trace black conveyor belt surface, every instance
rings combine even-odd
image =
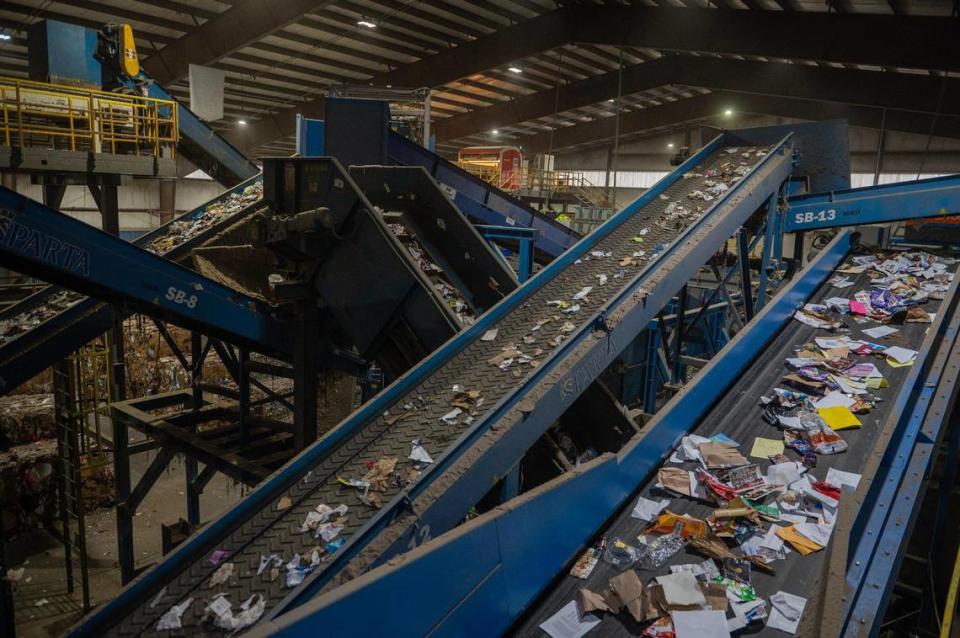
[[[233,528],[216,546],[209,547],[207,555],[195,557],[167,583],[165,593],[152,608],[155,592],[140,599],[136,608],[112,625],[110,634],[123,636],[155,633],[156,622],[171,606],[191,596],[194,601],[182,618],[183,630],[162,635],[193,635],[216,630],[200,621],[205,605],[215,593],[226,593],[236,608],[254,594],[265,596],[268,611],[293,591],[285,587],[282,568],[280,578],[270,581],[268,570],[256,575],[261,556],[280,555],[286,561],[296,553],[306,557],[322,542],[300,531],[307,514],[321,504],[350,506],[342,537],[355,533],[378,511],[360,501],[358,490],[342,486],[336,478],[360,478],[366,473],[369,463],[387,457],[398,457],[398,473],[404,477],[412,464],[408,459],[412,440],[419,439],[435,459],[465,432],[470,424],[462,417],[456,424],[446,424],[439,418],[451,410],[449,401],[454,384],[481,392],[484,401],[479,415],[493,406],[533,369],[518,362],[505,371],[487,361],[508,344],[515,344],[526,353],[539,346],[549,353],[549,341],[558,334],[565,319],[582,324],[590,318],[593,308],[616,296],[636,273],[638,266],[618,267],[619,258],[644,247],[648,254],[639,262],[646,263],[655,244],[669,244],[685,227],[662,227],[656,224],[672,200],[692,208],[699,203],[705,211],[711,205],[686,198],[687,193],[705,189],[703,173],[731,161],[736,165],[742,157],[721,147],[693,169],[697,175],[675,181],[661,198],[657,198],[598,241],[592,249],[611,253],[614,257],[590,259],[564,269],[498,321],[495,341],[476,339],[464,347],[410,393],[399,399],[389,411],[392,417],[406,412],[405,405],[420,406],[413,415],[395,422],[384,414],[359,425],[348,438],[287,489],[293,506],[279,512],[273,503]],[[588,307],[542,327],[535,345],[524,345],[522,339],[538,321],[558,313],[546,301],[570,298],[585,286],[595,286]],[[208,589],[206,581],[217,568],[208,559],[209,550],[225,549],[236,566],[235,575],[224,585]],[[401,487],[393,485],[381,497],[386,504]],[[607,286],[596,287],[601,272],[611,277]],[[647,228],[643,246],[638,246],[634,238]],[[749,165],[756,165],[762,159],[751,154]],[[628,271],[620,278],[613,277],[619,269]]]
[[[788,370],[784,359],[794,356],[797,349],[817,337],[833,336],[830,332],[805,325],[792,319],[752,365],[706,415],[692,433],[708,437],[721,432],[740,443],[739,451],[765,472],[771,463],[748,457],[756,437],[781,439],[780,430],[762,420],[759,397],[771,394]],[[818,455],[818,464],[810,473],[822,481],[830,467],[861,474],[872,449],[874,438],[891,412],[894,401],[912,367],[893,368],[884,361],[853,355],[854,361],[875,362],[890,386],[872,393],[884,399],[874,410],[858,417],[863,424],[861,428],[845,430],[839,433],[848,442],[849,450],[839,455]],[[804,556],[793,550],[785,559],[771,563],[777,574],[771,575],[752,569],[752,583],[758,595],[769,601],[769,596],[781,590],[810,599],[820,583],[820,575],[828,549]],[[564,572],[511,633],[517,636],[548,636],[538,626],[573,599],[580,587],[600,592],[606,589],[610,578],[623,571],[600,560],[588,579],[580,580]],[[686,497],[675,496],[655,487],[655,474],[647,479],[616,516],[613,523],[597,536],[617,537],[633,545],[647,524],[630,516],[638,495],[657,500],[669,497],[671,511],[705,519],[715,508]],[[586,636],[638,636],[646,625],[637,623],[624,611],[614,616],[603,614],[603,621]],[[919,350],[929,324],[906,323],[892,339],[879,340],[880,344],[897,345]],[[669,565],[701,563],[706,557],[686,547],[659,570],[637,570],[644,584],[657,575],[670,574]],[[869,277],[865,273],[854,277],[855,285],[841,290],[825,283],[812,298],[819,302],[831,297],[852,297],[854,291],[870,289]],[[861,332],[880,324],[872,321],[860,325],[848,320],[851,338],[877,342]],[[784,633],[754,624],[737,635],[783,637]],[[809,600],[800,629],[802,630],[816,612]],[[940,302],[931,301],[923,307],[934,313]],[[697,463],[661,465],[694,469]],[[792,460],[801,460],[797,454],[788,449],[785,453]]]

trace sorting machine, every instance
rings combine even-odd
[[[754,214],[774,204],[795,162],[791,137],[726,134],[715,139],[631,206],[555,260],[456,335],[263,483],[229,513],[207,525],[74,629],[77,635],[151,633],[163,610],[198,591],[215,568],[208,560],[210,552],[222,548],[240,567],[233,598],[244,600],[256,592],[265,598],[267,610],[261,622],[277,618],[336,585],[456,526],[497,485],[505,498],[517,494],[519,464],[525,452],[591,387],[595,379],[718,249]],[[348,504],[350,515],[342,534],[346,541],[298,586],[287,590],[283,582],[255,576],[261,555],[309,553],[316,541],[299,530],[307,513],[320,504]],[[437,460],[409,482],[393,482],[374,507],[341,480],[363,476],[369,462],[388,456],[406,457],[417,438]],[[751,157],[744,175],[699,217],[670,225],[658,224],[670,200],[683,200],[737,152]],[[543,324],[535,367],[520,360],[512,370],[490,363],[507,344],[533,351],[520,340],[535,324],[554,313],[547,302],[571,298],[584,287],[598,284],[600,274],[609,276],[609,284],[596,286],[581,311],[556,322]],[[449,395],[456,387],[479,392],[484,401],[469,418],[447,418]],[[200,627],[202,608],[198,604],[183,615],[185,633]],[[647,257],[620,262],[636,252],[637,237],[644,237]],[[636,430],[626,424],[621,439],[599,449],[616,450]],[[288,496],[292,506],[278,510],[277,499]]]
[[[938,216],[960,211],[960,178],[953,176],[913,182],[790,197],[777,212],[777,225],[792,232],[835,230],[836,235],[695,378],[620,450],[603,455],[340,586],[326,590],[299,607],[252,630],[251,635],[307,635],[327,627],[348,627],[352,635],[372,635],[388,617],[394,635],[543,635],[537,626],[571,600],[579,586],[601,591],[616,569],[601,563],[586,582],[568,575],[575,558],[605,537],[632,539],[645,525],[629,515],[638,494],[649,496],[656,471],[686,433],[725,434],[747,446],[754,436],[768,436],[769,427],[759,416],[759,397],[772,389],[784,373],[783,361],[814,336],[815,330],[792,319],[796,308],[837,294],[829,282],[849,256],[860,249],[860,233],[839,227]],[[776,575],[753,573],[761,595],[782,589],[809,598],[798,636],[876,636],[882,631],[917,627],[918,618],[910,614],[903,625],[885,625],[885,613],[937,462],[939,491],[934,515],[926,523],[933,552],[956,543],[948,514],[960,444],[956,429],[947,437],[955,407],[960,346],[956,341],[960,324],[956,277],[944,300],[936,303],[934,323],[903,326],[905,342],[920,353],[912,366],[885,372],[890,384],[860,431],[844,432],[851,450],[836,457],[820,457],[817,473],[830,466],[864,475],[857,490],[845,490],[830,545],[822,553],[775,562]],[[640,630],[622,615],[604,620],[590,635],[635,635]],[[950,565],[927,564],[931,580]],[[696,554],[682,553],[674,562],[702,561]],[[870,285],[861,275],[854,290]],[[377,616],[361,613],[376,606]]]

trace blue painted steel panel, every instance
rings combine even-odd
[[[306,118],[297,113],[296,124],[296,155],[304,157],[318,157],[324,155],[324,122],[321,120]]]
[[[249,344],[260,344],[277,352],[289,352],[288,336],[270,316],[270,306],[237,292],[190,270],[0,186],[0,262],[14,270],[91,294],[153,309],[157,314],[187,327],[203,327],[211,334],[221,335]]]
[[[932,407],[937,395],[955,396],[956,365],[946,366],[946,358],[956,359],[952,351],[960,324],[960,314],[956,313],[959,279],[955,281],[946,297],[950,302],[949,307],[940,310],[898,398],[898,409],[892,413],[898,421],[876,474],[870,481],[850,535],[853,550],[848,553],[846,603],[843,609],[847,616],[846,635],[876,635],[882,618],[920,501],[919,494],[935,448],[951,410]],[[932,345],[941,340],[936,358]]]
[[[87,298],[55,315],[35,328],[0,346],[0,393],[8,392],[111,327],[113,312],[110,307],[97,299]],[[247,213],[250,209],[244,209],[165,253],[164,259],[179,259],[210,236]],[[18,316],[45,303],[62,289],[50,285],[0,313],[0,320]],[[212,200],[174,219],[170,224],[197,220],[205,215],[208,207],[260,181],[259,175],[217,196]],[[140,236],[131,243],[144,248],[156,238],[169,232],[169,223]]]
[[[960,213],[960,175],[942,177],[791,197],[783,220],[783,233],[834,227],[899,221],[909,219],[940,216]]]
[[[98,35],[96,31],[78,25],[47,19],[29,26],[27,30],[27,41],[29,56],[29,70],[30,78],[38,81],[83,86],[99,89],[102,85],[101,62],[96,58],[98,45]]]
[[[828,245],[795,280],[786,285],[744,330],[682,391],[617,455],[606,454],[458,528],[401,557],[250,631],[250,636],[287,635],[310,635],[341,620],[362,617],[366,610],[394,604],[383,592],[403,592],[402,601],[409,603],[410,611],[397,604],[398,614],[386,614],[398,636],[419,635],[425,622],[439,622],[442,635],[492,635],[505,631],[551,581],[559,569],[581,551],[600,528],[657,466],[683,434],[689,431],[785,325],[794,313],[841,263],[849,248],[850,233],[843,232]],[[478,586],[480,600],[465,599],[460,605],[471,610],[462,617],[449,612],[449,602],[432,606],[431,593],[421,588],[425,581],[444,573],[444,581],[459,590],[463,588],[445,576],[453,569],[462,569],[462,564],[477,561],[478,567],[465,576],[467,583],[480,583],[491,571],[489,555],[496,554],[505,578],[490,585],[502,587],[502,594],[509,602],[509,618],[504,619],[499,609],[500,596]],[[487,619],[483,624],[464,624],[464,619]],[[467,547],[480,547],[475,555],[458,551]]]

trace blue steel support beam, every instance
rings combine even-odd
[[[620,453],[604,455],[413,550],[384,565],[314,599],[270,622],[252,628],[249,637],[313,635],[330,627],[348,627],[356,635],[382,634],[383,618],[390,618],[392,636],[450,635],[496,635],[506,630],[551,582],[559,570],[589,543],[600,527],[651,474],[685,434],[695,426],[791,318],[794,310],[803,304],[843,260],[850,247],[850,232],[843,232],[765,306],[748,329],[741,331]],[[429,587],[439,572],[444,574],[444,587]]]
[[[535,243],[538,233],[536,229],[523,227],[482,225],[476,225],[478,232],[486,239],[492,243],[498,239],[518,242],[518,279],[521,284],[531,277]]]
[[[276,353],[291,352],[290,343],[279,321],[272,317],[272,306],[237,292],[199,274],[0,186],[0,265],[108,301],[116,301],[179,325]]]
[[[790,197],[783,217],[782,232],[786,233],[845,226],[893,222],[905,220],[954,214],[960,214],[960,175],[935,178],[815,194]]]
[[[876,450],[883,450],[883,454],[874,454],[874,472],[864,472],[868,478],[838,515],[837,531],[844,533],[850,530],[843,600],[845,622],[842,635],[856,637],[877,635],[927,484],[928,473],[956,401],[960,350],[957,345],[960,316],[957,293],[960,279],[956,279],[946,297],[949,305],[938,312],[938,319],[926,338],[906,384],[913,387],[913,392],[897,397],[902,409],[894,411],[877,438]]]
[[[450,530],[464,517],[464,504],[475,504],[490,488],[490,477],[502,478],[517,459],[517,450],[526,450],[620,354],[712,254],[785,182],[792,169],[792,152],[787,135],[699,220],[677,237],[675,241],[577,331],[573,333],[526,380],[511,391],[489,413],[478,419],[454,446],[425,471],[418,482],[395,497],[341,547],[324,572],[314,572],[305,579],[303,585],[269,613],[271,618],[290,611],[315,595],[377,536],[412,508],[419,514],[414,524],[391,535],[398,540],[378,555],[378,564],[422,540],[417,530]],[[566,268],[593,245],[649,203],[705,157],[723,145],[728,138],[721,136],[692,156],[684,164],[539,273],[533,280],[510,296],[511,304],[501,303],[459,336],[466,338],[489,325],[538,288],[535,282],[549,281],[559,269]],[[457,465],[458,479],[432,494],[434,480]],[[447,351],[457,342],[456,338],[419,368],[428,368],[431,362],[451,356]],[[733,206],[720,220],[712,213],[727,205]],[[498,437],[484,437],[496,425]],[[431,502],[418,505],[417,499],[433,497]],[[599,338],[594,334],[602,325],[605,335]],[[469,449],[469,461],[461,460]],[[568,358],[576,365],[563,365]]]

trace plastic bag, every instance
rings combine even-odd
[[[637,548],[630,545],[619,538],[613,538],[608,542],[603,555],[603,560],[608,563],[617,567],[625,568],[633,564],[639,558],[639,552]]]

